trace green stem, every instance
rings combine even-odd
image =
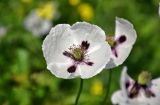
[[[103,101],[103,105],[104,105],[108,104],[106,103],[108,98],[111,84],[112,72],[112,70],[109,70],[109,73],[108,80],[106,88],[107,88],[105,96]]]
[[[80,87],[77,95],[76,100],[74,105],[78,105],[78,102],[83,88],[83,79],[80,79]]]
[[[95,11],[95,19],[92,21],[95,23],[99,22],[98,21],[98,17],[101,7],[103,3],[103,0],[97,0],[97,5]]]

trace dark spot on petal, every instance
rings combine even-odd
[[[66,70],[70,73],[72,73],[76,71],[76,67],[77,66],[73,65],[71,66]]]
[[[88,65],[91,66],[95,63],[92,62],[84,62]]]
[[[64,51],[63,54],[64,55],[68,57],[73,58],[73,56],[70,52]]]
[[[82,41],[81,46],[81,47],[83,50],[87,50],[88,49],[90,44],[86,41]]]
[[[119,37],[118,42],[121,43],[125,42],[126,40],[126,36],[123,35]]]
[[[130,82],[128,80],[125,85],[126,85],[126,89],[127,88],[130,86]]]

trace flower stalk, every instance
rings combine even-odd
[[[83,80],[84,79],[80,78],[80,87],[76,98],[75,103],[74,105],[78,105],[79,100],[83,87]]]
[[[108,99],[110,89],[111,85],[112,72],[112,70],[109,70],[108,80],[106,90],[107,88],[106,93],[104,99],[102,103],[102,105],[107,105],[107,103],[106,103]]]

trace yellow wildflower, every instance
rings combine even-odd
[[[37,15],[40,17],[48,20],[52,20],[54,17],[55,11],[55,7],[53,3],[54,2],[47,2],[47,3],[39,7],[36,11]]]
[[[79,4],[80,2],[80,0],[69,0],[69,4],[73,6],[75,6]]]
[[[94,80],[91,86],[91,94],[96,95],[102,95],[103,91],[103,84],[100,80],[96,79],[97,80]]]
[[[86,3],[82,3],[84,4],[80,4],[78,8],[78,10],[82,19],[86,21],[88,21],[92,20],[94,13],[93,14],[93,9],[91,5]]]

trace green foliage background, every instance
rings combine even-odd
[[[23,3],[22,0],[0,0],[0,24],[7,27],[7,34],[0,38],[0,105],[73,105],[78,90],[79,82],[79,78],[74,79],[70,80],[65,80],[57,78],[49,72],[46,68],[46,64],[43,56],[41,47],[44,37],[35,37],[32,33],[27,31],[24,27],[23,23],[25,18],[29,12],[41,3],[47,2],[47,0],[32,0],[32,3],[28,4]],[[125,65],[127,65],[129,69],[128,71],[131,76],[136,79],[138,74],[143,70],[147,70],[153,74],[153,78],[157,78],[160,77],[160,18],[158,15],[158,6],[159,0],[93,0],[81,0],[80,4],[83,3],[88,3],[92,6],[93,10],[94,16],[89,22],[95,24],[99,26],[107,32],[105,34],[114,35],[115,23],[115,18],[116,16],[124,18],[128,20],[133,23],[138,35],[137,40],[130,55],[124,64],[112,70],[111,89],[108,101],[108,105],[111,105],[110,98],[113,92],[119,89],[119,79],[122,67]],[[107,88],[108,70],[105,70],[98,75],[90,79],[84,80],[84,87],[83,92],[80,99],[79,105],[100,105],[101,100],[102,101],[105,94],[97,95],[93,95],[91,91],[92,85],[93,80],[98,79],[103,83],[103,92],[104,94]],[[69,4],[68,0],[55,0],[58,5],[58,11],[60,15],[58,19],[52,21],[54,25],[61,23],[65,23],[72,24],[78,21],[83,21],[79,14],[77,10],[77,6],[73,6]]]

